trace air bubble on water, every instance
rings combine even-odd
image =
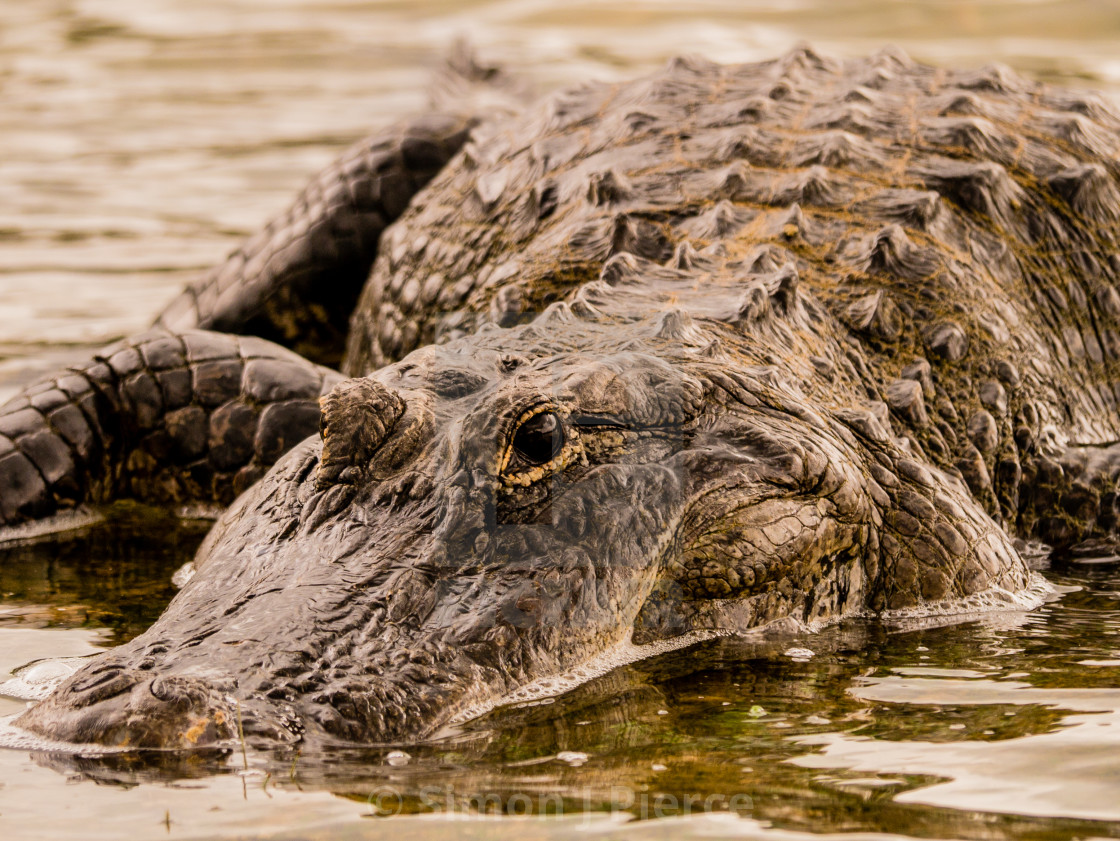
[[[398,767],[403,766],[408,764],[411,758],[409,754],[403,751],[397,750],[392,750],[386,756],[386,763],[391,766]]]
[[[104,516],[96,513],[83,506],[78,508],[61,512],[42,519],[14,526],[0,527],[0,546],[16,546],[35,542],[45,536],[74,531],[80,531],[104,521]]]
[[[548,705],[553,703],[557,700],[553,697],[545,697],[512,704],[512,709],[523,709]]]
[[[667,770],[667,766],[663,764],[659,763],[655,763],[651,765],[651,770],[655,772],[661,772]]]
[[[177,589],[181,589],[196,575],[196,568],[193,561],[188,561],[176,570],[171,577],[171,582]]]
[[[945,600],[923,604],[917,607],[889,610],[878,615],[881,620],[890,625],[905,628],[919,628],[942,624],[938,619],[946,619],[957,622],[969,617],[1012,612],[1024,612],[1036,609],[1046,602],[1052,601],[1060,596],[1060,591],[1038,573],[1032,571],[1027,586],[1020,590],[1012,592],[995,586],[963,598]]]
[[[587,762],[589,758],[589,754],[576,751],[562,751],[556,754],[556,759],[566,763],[574,767],[578,767]]]
[[[785,651],[784,655],[791,658],[796,662],[807,662],[816,654],[812,650],[802,647],[792,647]]]
[[[803,721],[807,724],[814,725],[827,725],[831,723],[830,719],[813,714],[806,717]]]
[[[66,742],[47,739],[15,726],[12,722],[20,714],[16,714],[0,719],[0,749],[11,749],[25,751],[62,753],[91,758],[103,755],[124,752],[128,748]]]
[[[666,715],[668,715],[668,710],[662,709],[661,709],[657,711],[657,715],[661,716]]]
[[[760,718],[767,715],[767,711],[761,706],[756,704],[751,706],[746,714],[752,718]]]

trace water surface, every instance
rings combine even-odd
[[[1031,613],[1003,613],[948,627],[892,629],[858,623],[772,646],[727,640],[625,667],[548,703],[499,711],[436,744],[319,755],[219,754],[141,762],[127,756],[94,758],[0,749],[0,836],[7,838],[445,838],[802,838],[804,834],[857,838],[1071,839],[1120,836],[1120,569],[1104,563],[1046,570],[1067,595]],[[770,57],[804,39],[833,54],[865,53],[892,41],[927,61],[978,65],[997,59],[1040,78],[1120,92],[1120,8],[1092,0],[959,2],[572,0],[409,3],[321,0],[46,0],[0,4],[0,397],[110,339],[142,329],[182,284],[197,277],[288,201],[305,180],[349,142],[392,119],[423,108],[429,76],[455,36],[469,35],[485,58],[507,63],[543,89],[586,78],[622,79],[687,51],[730,62]],[[31,660],[83,655],[141,632],[172,595],[171,573],[194,552],[203,528],[126,511],[109,527],[0,553],[0,677]],[[0,715],[17,712],[24,702],[0,696]]]

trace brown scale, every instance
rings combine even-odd
[[[340,381],[340,375],[261,339],[195,331],[175,335],[158,329],[108,348],[88,364],[43,379],[0,408],[0,526],[45,517],[86,503],[102,504],[125,498],[158,505],[226,504],[256,481],[286,451],[317,430],[319,415],[318,398]]]

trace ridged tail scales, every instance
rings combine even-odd
[[[251,485],[290,447],[317,432],[320,416],[318,399],[342,377],[265,340],[198,331],[177,334],[158,329],[106,348],[87,362],[40,380],[0,408],[0,526],[12,526],[88,504],[97,505],[124,498],[161,505],[229,504],[236,495]]]
[[[350,315],[369,274],[382,232],[401,214],[415,195],[440,171],[465,143],[474,121],[467,117],[434,113],[395,126],[356,143],[308,184],[294,202],[199,282],[186,288],[157,318],[157,326],[176,331],[199,328],[229,333],[259,336],[289,348],[316,362],[337,367],[342,357]]]

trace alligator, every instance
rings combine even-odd
[[[1001,66],[951,71],[920,64],[891,48],[869,58],[833,60],[801,47],[776,60],[728,67],[688,57],[629,84],[594,83],[479,116],[432,112],[360,143],[314,180],[289,209],[170,306],[153,329],[32,387],[0,411],[0,516],[8,527],[124,498],[172,507],[201,502],[230,505],[198,551],[194,576],[146,633],[91,660],[15,723],[50,739],[138,748],[327,740],[393,744],[428,738],[505,700],[626,656],[678,648],[703,637],[818,627],[846,618],[965,612],[1015,603],[1041,587],[1023,557],[1034,541],[1071,554],[1115,541],[1120,464],[1120,251],[1120,112],[1099,95],[1030,81]],[[472,64],[459,70],[471,84],[502,73]]]

